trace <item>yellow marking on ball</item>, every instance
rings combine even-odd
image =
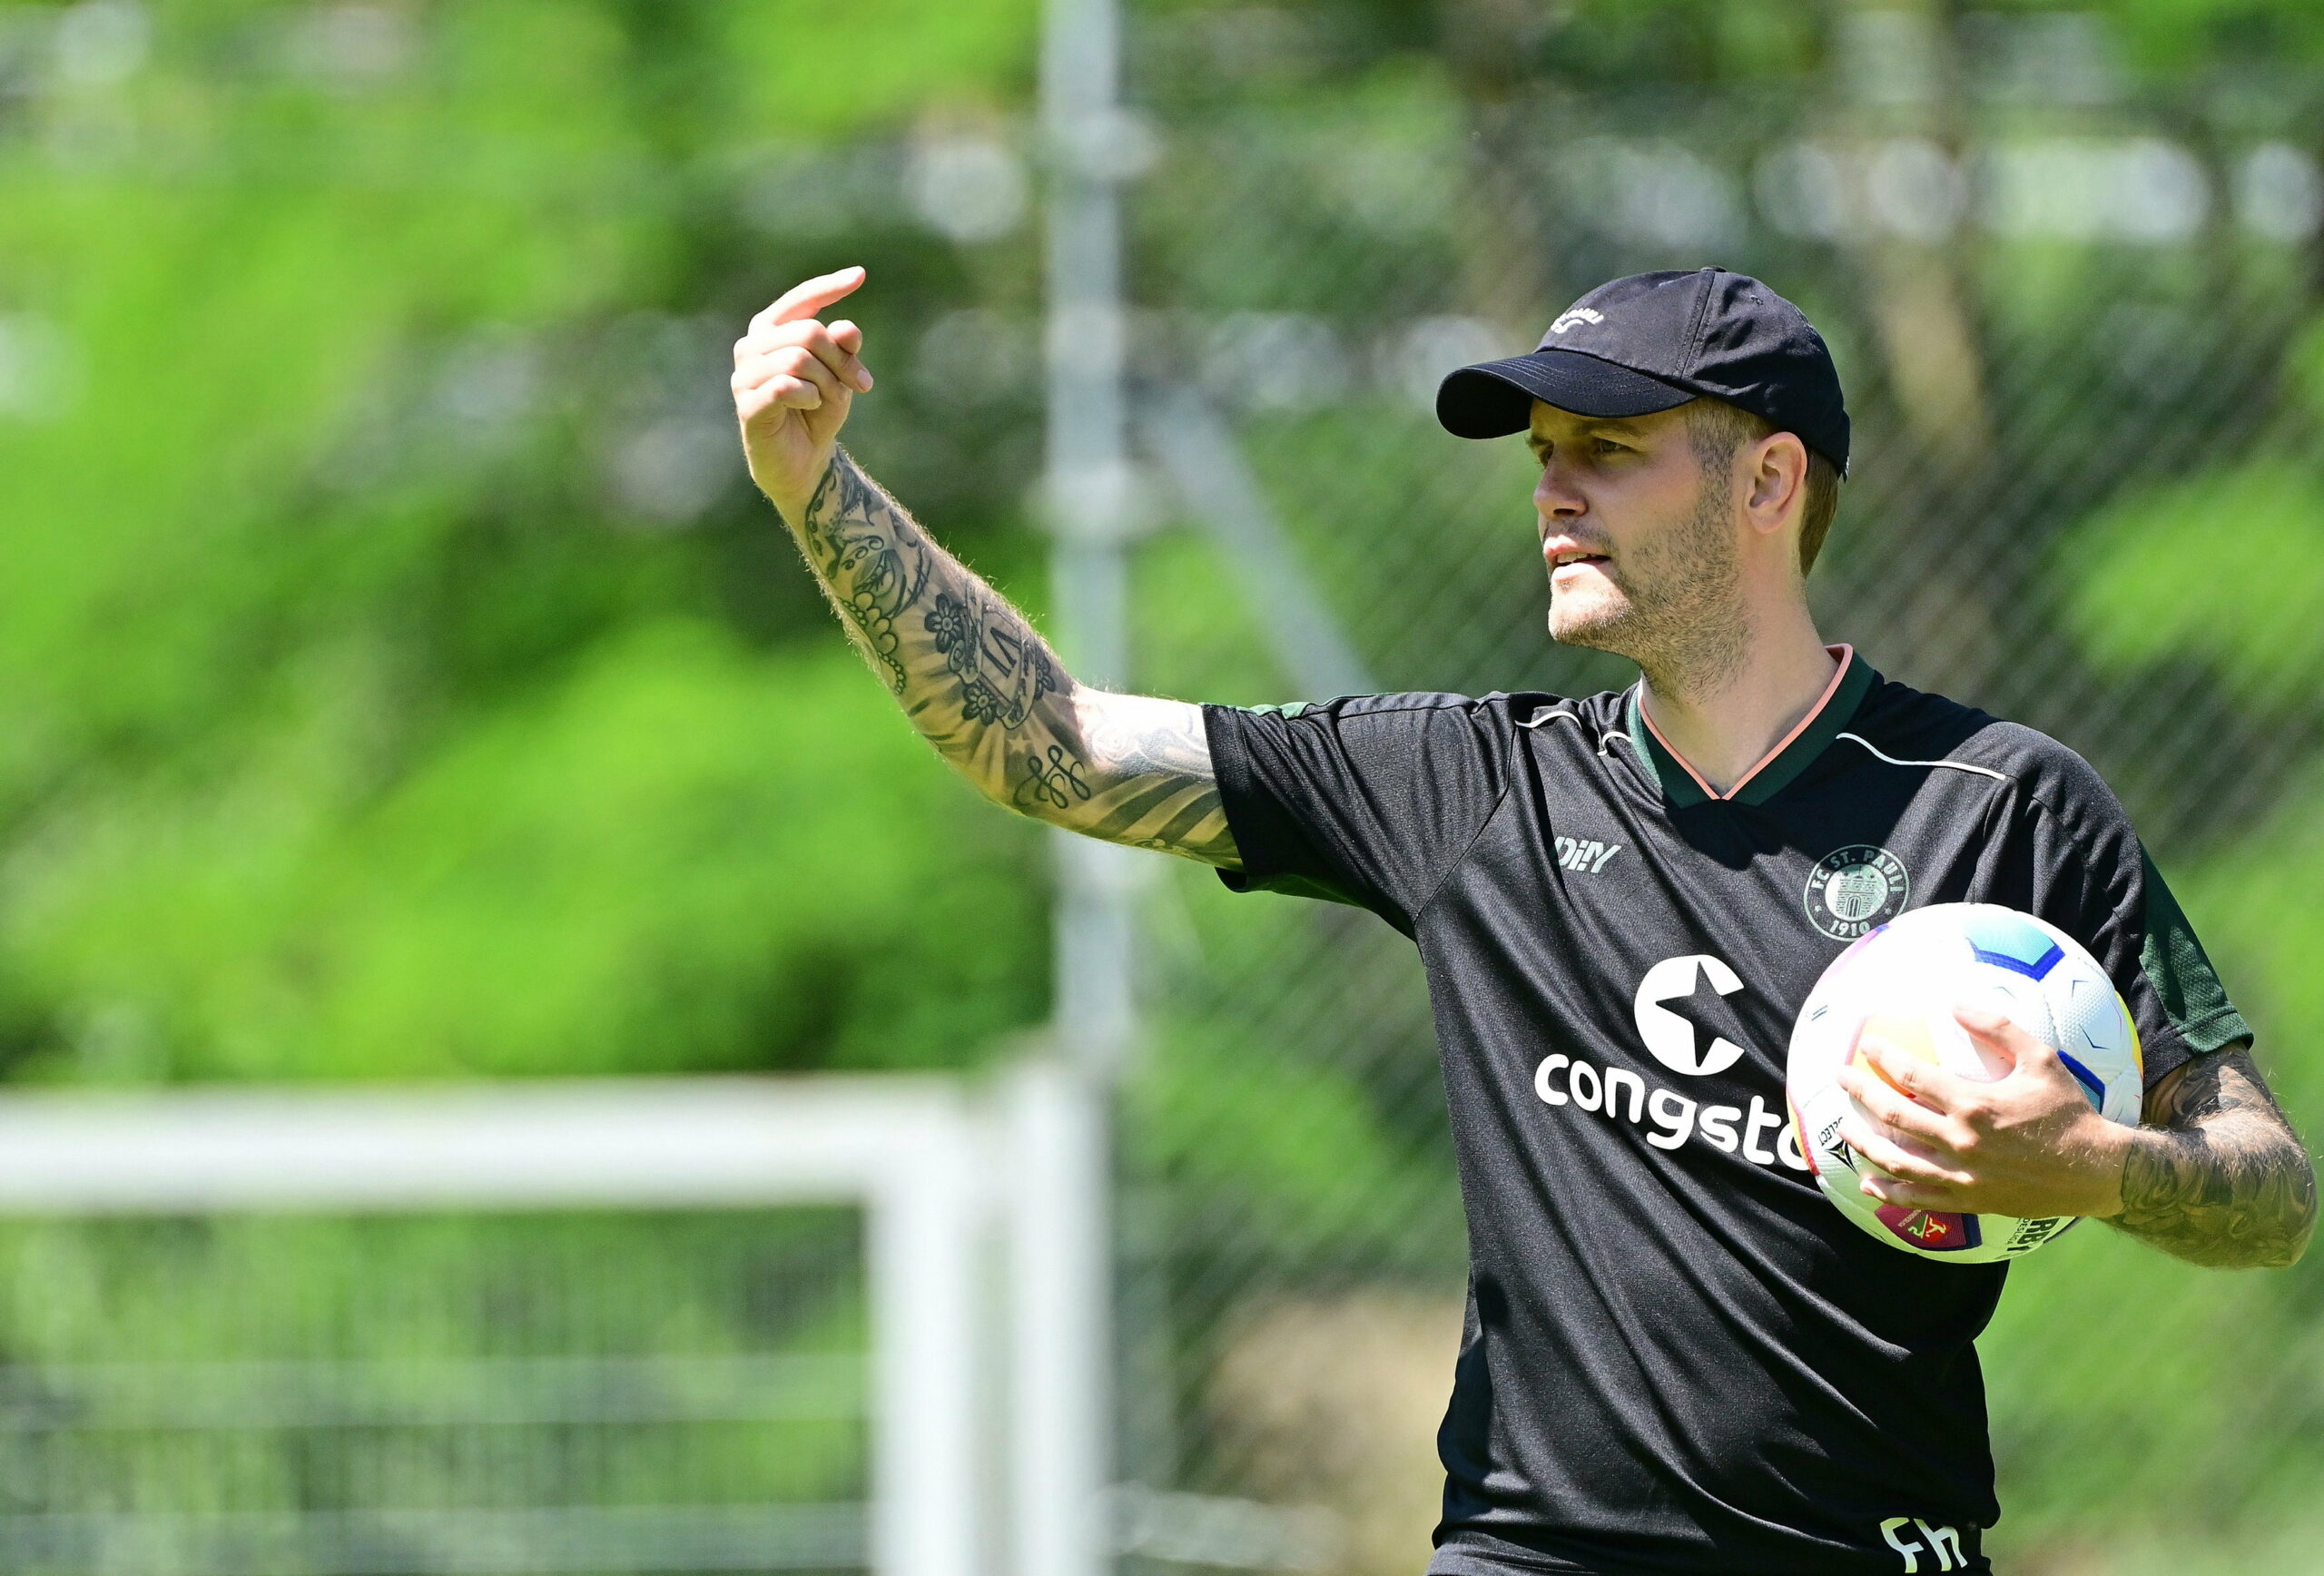
[[[1876,1013],[1867,1017],[1858,1031],[1856,1047],[1851,1050],[1851,1060],[1862,1059],[1873,1071],[1899,1093],[1911,1098],[1910,1092],[1900,1086],[1877,1063],[1864,1056],[1863,1046],[1867,1039],[1876,1039],[1894,1050],[1915,1057],[1936,1067],[1945,1066],[1930,1019],[1922,1013]]]

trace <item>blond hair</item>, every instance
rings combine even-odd
[[[1707,468],[1728,463],[1741,448],[1773,435],[1778,428],[1762,418],[1726,401],[1701,396],[1687,405],[1690,445],[1699,464]],[[1803,576],[1810,571],[1824,545],[1838,507],[1841,477],[1836,466],[1813,448],[1808,448],[1798,544],[1799,566]]]

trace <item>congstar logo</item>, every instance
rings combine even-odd
[[[1551,327],[1551,333],[1561,335],[1578,324],[1585,322],[1595,325],[1604,321],[1603,314],[1588,308],[1575,307],[1569,310],[1555,320]]]
[[[1668,958],[1650,968],[1640,981],[1634,1002],[1634,1020],[1649,1054],[1672,1071],[1691,1076],[1709,1076],[1726,1070],[1744,1057],[1744,1049],[1723,1037],[1713,1037],[1708,1048],[1701,1047],[1696,1024],[1662,1003],[1696,997],[1699,973],[1717,997],[1723,998],[1744,989],[1741,980],[1727,963],[1713,955],[1700,954]]]
[[[1562,1050],[1544,1057],[1534,1069],[1533,1092],[1545,1107],[1590,1113],[1608,1122],[1646,1128],[1644,1142],[1655,1150],[1676,1151],[1694,1141],[1763,1167],[1807,1173],[1810,1169],[1778,1092],[1771,1104],[1766,1094],[1747,1090],[1748,1105],[1719,1102],[1733,1085],[1696,1086],[1699,1099],[1652,1083],[1609,1052],[1602,1063]],[[1694,1079],[1721,1072],[1744,1058],[1744,1049],[1716,1032],[1702,1031],[1669,1004],[1685,1004],[1694,1015],[1733,1020],[1723,1000],[1746,988],[1726,961],[1704,953],[1662,960],[1649,970],[1638,989],[1634,1005],[1636,1026],[1650,1054],[1666,1068]],[[1709,987],[1709,1000],[1699,998],[1699,981]]]

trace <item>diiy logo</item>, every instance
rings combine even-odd
[[[1602,871],[1614,855],[1620,852],[1624,845],[1605,843],[1597,840],[1574,838],[1560,835],[1553,839],[1558,864],[1565,869],[1593,873]]]

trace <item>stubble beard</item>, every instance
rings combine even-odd
[[[1620,597],[1614,606],[1561,610],[1554,589],[1548,621],[1551,636],[1562,644],[1609,652],[1638,663],[1651,689],[1667,695],[1705,695],[1719,692],[1743,667],[1749,637],[1743,614],[1739,557],[1734,536],[1730,479],[1724,466],[1707,466],[1695,509],[1689,517],[1625,554],[1616,583]]]

